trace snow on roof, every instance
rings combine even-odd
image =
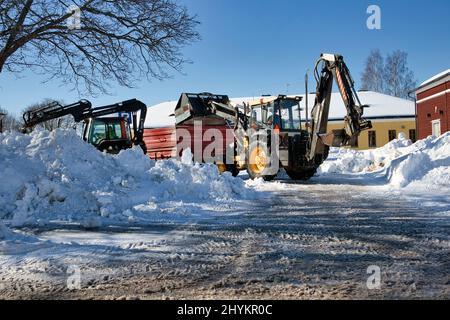
[[[364,116],[368,118],[376,118],[390,116],[406,116],[415,117],[415,103],[411,101],[371,91],[363,91],[358,93],[360,100],[363,105],[369,105],[369,108],[365,108],[364,112]],[[175,125],[175,117],[171,116],[174,112],[176,105],[178,101],[169,101],[149,107],[145,124],[145,128],[168,127]],[[329,118],[332,120],[342,120],[346,114],[346,110],[341,97],[339,93],[332,93]],[[240,98],[230,98],[232,104],[240,104],[255,100],[259,97],[244,97]],[[313,107],[315,96],[313,93],[308,95],[309,103],[309,110]],[[305,104],[305,99],[299,103],[304,110]],[[303,97],[305,95],[294,95]]]
[[[369,107],[364,109],[364,116],[370,118],[393,116],[408,116],[415,117],[415,105],[413,101],[371,91],[365,91],[363,92],[358,92],[359,99],[363,105],[368,105]],[[330,119],[343,119],[346,114],[346,110],[343,103],[340,93],[333,93],[330,108]],[[310,94],[310,105],[314,104],[314,96]]]
[[[422,83],[419,87],[422,87],[431,83],[438,79],[439,79],[447,75],[450,75],[450,69],[448,69],[428,79]]]
[[[175,117],[173,116],[176,105],[178,101],[168,101],[170,102],[165,102],[152,106],[148,107],[145,123],[145,128],[152,128],[169,127],[175,125]]]

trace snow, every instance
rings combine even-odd
[[[9,235],[10,231],[7,227],[5,227],[0,221],[0,240],[3,240],[4,239]]]
[[[365,151],[334,149],[316,177],[308,182],[293,182],[280,175],[281,179],[269,183],[261,179],[250,181],[219,174],[214,166],[194,164],[190,152],[186,151],[180,160],[151,161],[137,147],[115,155],[103,154],[81,140],[70,130],[57,130],[53,132],[36,131],[30,135],[11,133],[0,134],[0,291],[1,298],[110,298],[122,295],[146,298],[189,298],[193,292],[198,296],[213,299],[254,292],[249,298],[283,298],[328,297],[367,298],[367,289],[360,291],[361,273],[370,265],[386,265],[386,275],[393,284],[385,293],[390,298],[409,298],[411,279],[420,284],[414,290],[413,297],[440,298],[448,296],[446,266],[450,241],[447,230],[450,204],[448,196],[450,189],[450,133],[412,143],[402,135],[382,148]],[[79,270],[80,290],[68,290],[68,281],[73,274],[71,270]],[[441,191],[443,195],[422,192],[415,194],[408,191],[421,188]],[[309,289],[303,292],[298,286],[299,279]],[[429,260],[420,257],[436,257],[431,268]]]
[[[445,192],[450,192],[450,131],[439,137],[430,136],[413,144],[403,135],[380,148],[372,150],[358,151],[350,149],[332,149],[329,159],[319,168],[319,174],[323,177],[339,174],[352,174],[357,175],[368,182],[378,179],[392,187],[396,188],[438,190]]]
[[[79,224],[87,229],[95,229],[111,222],[126,224],[145,221],[149,216],[169,214],[181,215],[207,208],[213,211],[238,201],[257,197],[256,193],[240,178],[234,178],[228,173],[220,175],[215,165],[193,164],[191,155],[187,152],[183,155],[182,162],[175,159],[155,162],[148,158],[139,147],[123,151],[117,155],[102,153],[80,139],[73,130],[63,130],[59,129],[52,132],[37,130],[30,135],[15,133],[0,133],[0,220],[7,221],[12,227],[33,226],[44,226],[51,222]],[[2,237],[7,233],[2,225]]]
[[[159,128],[175,126],[175,117],[173,116],[177,102],[178,101],[169,101],[152,106],[148,108],[147,114],[144,127],[148,129],[155,128]]]
[[[175,219],[181,216],[210,213],[233,208],[241,201],[258,199],[265,193],[290,187],[280,182],[268,184],[261,180],[249,181],[233,177],[228,173],[220,175],[215,165],[201,165],[192,162],[192,155],[188,149],[180,160],[153,161],[143,154],[140,148],[126,150],[117,155],[102,153],[80,139],[73,130],[57,130],[52,132],[37,130],[30,135],[15,133],[0,134],[0,221],[6,222],[8,227],[44,226],[50,223],[74,223],[86,229],[97,229],[110,223],[127,225],[152,221],[153,217]],[[403,134],[380,149],[360,151],[348,149],[332,149],[329,158],[319,169],[319,179],[341,179],[344,175],[356,177],[368,184],[378,183],[396,189],[421,189],[450,191],[450,132],[438,137],[430,137],[412,144]],[[2,223],[0,230],[0,237],[5,237],[10,233]]]
[[[422,87],[431,83],[440,78],[445,76],[446,75],[450,74],[450,69],[448,69],[444,71],[424,81],[419,87]]]
[[[388,116],[404,116],[415,117],[415,104],[411,101],[375,92],[371,91],[363,91],[357,92],[362,104],[369,105],[364,111],[364,116],[368,118],[374,118]],[[176,105],[178,101],[170,101],[149,107],[145,124],[145,128],[170,127],[175,126],[175,117],[171,116],[174,112]],[[329,118],[332,120],[342,120],[346,114],[346,109],[341,98],[340,93],[332,93]],[[239,105],[261,98],[259,97],[239,97],[229,99],[233,105]],[[315,94],[308,94],[310,111],[313,106],[315,98]],[[305,110],[305,98],[301,103],[301,107]],[[292,96],[299,96],[306,97],[300,94]]]

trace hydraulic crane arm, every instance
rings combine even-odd
[[[147,106],[142,102],[136,99],[133,99],[110,105],[103,106],[88,110],[83,114],[83,119],[96,118],[116,113],[131,113],[132,117],[134,134],[134,142],[139,144],[143,142],[144,124],[145,120],[147,111]],[[140,111],[140,117],[138,121],[137,117],[137,112]]]
[[[363,118],[364,107],[361,103],[354,87],[354,82],[346,65],[341,55],[327,54],[321,54],[321,55],[315,66],[315,76],[317,83],[317,88],[315,104],[312,110],[312,139],[308,157],[311,161],[316,154],[321,154],[327,146],[332,146],[339,147],[349,145],[364,130],[370,129],[372,126],[371,122]],[[347,112],[344,118],[344,129],[340,130],[333,130],[333,133],[327,134],[327,128],[332,90],[334,79],[336,81]],[[322,64],[322,69],[320,74],[318,70],[320,64]]]
[[[91,102],[87,100],[81,100],[77,102],[69,105],[64,106],[59,103],[55,101],[43,107],[25,112],[23,115],[24,124],[24,128],[30,128],[40,123],[51,120],[63,117],[68,115],[72,115],[75,121],[78,122],[84,119],[84,114],[90,110],[92,106]]]

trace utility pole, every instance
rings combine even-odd
[[[309,115],[308,98],[309,95],[308,90],[308,71],[310,70],[307,70],[305,74],[305,111],[306,115],[305,122],[305,129],[308,130],[309,124]]]

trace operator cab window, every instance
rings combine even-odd
[[[120,123],[113,122],[107,124],[108,128],[108,138],[112,140],[120,139],[122,135],[121,132],[121,128]]]
[[[96,145],[100,143],[102,140],[106,139],[106,124],[102,121],[95,120],[93,126],[92,130],[91,139],[92,144]]]
[[[268,103],[270,104],[258,105],[254,106],[252,109],[252,116],[251,118],[253,123],[260,124],[268,125],[272,125],[274,118],[274,107],[273,103]]]
[[[300,116],[300,107],[298,101],[288,100],[280,100],[279,102],[281,118],[281,129],[286,130],[300,130],[301,119]]]

